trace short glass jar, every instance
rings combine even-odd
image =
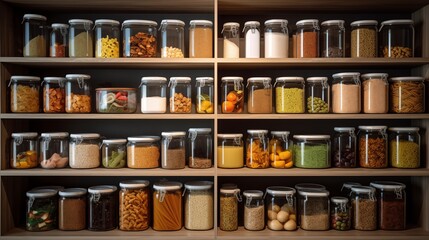
[[[330,151],[331,147],[330,135],[294,135],[293,157],[295,167],[304,168],[329,168],[331,165],[331,155]]]
[[[38,166],[38,141],[37,136],[39,135],[35,132],[25,132],[21,133],[11,133],[11,137],[10,167],[12,168],[19,169],[23,169],[34,168]]]
[[[351,22],[351,58],[374,58],[378,56],[377,52],[378,36],[378,31],[377,27],[378,23],[376,20],[362,20],[358,21]]]
[[[328,83],[328,77],[310,77],[306,79],[306,85],[305,83],[306,88],[305,92],[306,96],[306,108],[308,113],[330,113],[330,87]]]
[[[82,134],[70,134],[69,153],[69,164],[71,168],[95,168],[99,167],[100,163],[100,135],[96,133],[86,133]]]
[[[120,46],[119,47],[120,35],[120,30],[119,28],[120,24],[117,20],[103,19],[99,19],[95,21],[95,58],[119,58]]]
[[[26,230],[32,232],[36,232],[47,231],[51,230],[56,229],[57,225],[58,205],[57,190],[49,189],[40,189],[38,190],[31,190],[25,193],[27,197],[26,220]]]
[[[68,188],[59,191],[59,204],[58,216],[59,220],[58,229],[66,231],[75,231],[84,230],[86,227],[86,215],[87,189],[83,188]]]
[[[333,113],[360,113],[361,109],[361,92],[360,73],[354,72],[347,72],[345,73],[338,73],[333,75],[332,88],[332,107]]]
[[[365,113],[387,113],[389,106],[388,102],[389,96],[389,85],[387,80],[388,76],[388,73],[370,73],[361,75],[362,81],[362,92],[363,104],[362,111]]]
[[[213,228],[214,224],[214,203],[213,182],[207,181],[196,181],[192,182],[185,183],[184,202],[184,225],[187,230],[193,230],[200,231],[209,230]]]
[[[67,113],[91,113],[91,98],[89,80],[91,76],[83,74],[67,74],[65,84],[65,93],[66,97],[65,104],[65,109]]]
[[[169,103],[170,107],[170,113],[192,113],[192,96],[191,77],[171,77],[168,85],[170,88],[170,99]]]
[[[182,199],[182,183],[178,182],[161,182],[153,184],[153,224],[152,228],[156,231],[177,231],[181,229],[183,224]]]
[[[252,77],[247,79],[247,84],[248,96],[247,107],[248,113],[254,113],[259,114],[268,113],[272,113],[272,86],[271,81],[273,80],[269,77]]]
[[[300,225],[301,229],[306,230],[319,231],[328,230],[330,227],[330,206],[329,191],[321,189],[310,189],[306,188],[308,189],[303,189],[298,192],[299,196],[298,198],[299,204],[298,203],[299,208],[298,212],[300,213]]]
[[[221,103],[222,101],[221,109],[222,113],[239,113],[243,112],[244,106],[244,86],[242,77],[222,77],[221,82],[222,80],[221,89],[222,89],[221,94]]]
[[[198,169],[211,168],[212,166],[212,156],[213,148],[212,150],[213,143],[211,133],[211,128],[190,128],[188,131],[188,149],[189,157],[188,166],[191,168],[200,168]]]
[[[43,90],[43,111],[46,113],[65,113],[65,92],[64,85],[66,78],[60,77],[45,77],[42,82]]]
[[[393,78],[390,78],[390,82],[389,86],[390,90],[390,112],[397,113],[423,113],[425,110],[425,82],[424,78],[420,77],[397,77]]]
[[[243,154],[243,134],[218,134],[217,155],[217,163],[219,168],[242,168],[244,159]]]
[[[331,200],[331,228],[336,230],[343,231],[350,230],[351,228],[351,221],[352,217],[351,214],[351,207],[349,203],[349,199],[345,197],[332,197]]]
[[[315,58],[319,56],[319,21],[316,19],[308,19],[304,20],[301,20],[296,23],[297,30],[296,31],[297,52],[296,55],[297,58]]]
[[[69,35],[69,57],[75,58],[92,57],[94,56],[93,44],[93,21],[85,19],[72,19],[68,21],[70,26]]]
[[[275,90],[276,108],[276,113],[305,113],[305,85],[304,78],[300,77],[277,77],[274,86]]]
[[[351,196],[350,196],[352,208],[353,223],[353,227],[355,230],[368,231],[377,230],[377,200],[375,194],[375,188],[371,187],[363,186],[355,186],[351,188]]]
[[[150,198],[149,181],[145,180],[127,180],[119,183],[120,188],[119,197],[119,229],[123,231],[140,231],[148,229],[150,222],[151,218],[150,203]]]
[[[126,150],[126,146],[127,140],[125,139],[105,139],[102,141],[101,154],[101,160],[103,167],[108,168],[122,168],[126,166],[126,162],[127,158],[126,155],[127,151]]]
[[[369,168],[386,168],[388,165],[387,147],[388,137],[386,133],[387,126],[359,126],[359,131],[358,135],[359,143],[359,162],[360,167]]]
[[[246,166],[253,169],[270,168],[269,149],[269,139],[267,135],[269,130],[247,130],[248,135],[246,143]]]
[[[157,28],[158,24],[154,21],[144,20],[126,20],[122,23],[123,43],[123,57],[140,58],[152,58],[157,56]]]
[[[212,21],[206,20],[191,20],[189,24],[189,58],[213,58],[213,25]]]
[[[141,136],[139,137],[128,137],[127,152],[127,164],[128,168],[138,168],[145,169],[156,168],[160,166],[160,149],[159,145],[160,137],[156,136]]]
[[[214,103],[214,79],[211,77],[197,77],[196,80],[196,112],[199,113],[203,113],[212,114],[214,111],[215,106]]]
[[[23,48],[23,57],[46,57],[47,52],[46,49],[47,29],[46,22],[47,18],[45,16],[34,14],[24,14],[22,22],[24,24],[23,43],[24,43]]]
[[[296,204],[295,189],[288,187],[273,186],[266,189],[267,198],[266,196],[267,214],[267,225],[268,229],[276,231],[286,230],[287,231],[293,231],[297,229],[296,215],[297,213]]]
[[[186,136],[186,132],[161,132],[162,139],[161,146],[161,167],[165,169],[181,169],[185,168],[186,164],[185,158],[186,148],[185,140]]]
[[[414,41],[415,36],[414,27],[414,21],[410,19],[399,19],[397,20],[390,20],[382,22],[380,28],[380,48],[379,52],[381,57],[394,58],[409,58],[414,57]]]
[[[10,108],[11,112],[16,113],[35,113],[39,112],[39,94],[40,78],[33,76],[11,76],[9,84],[10,90]]]
[[[224,23],[223,28],[221,33],[223,34],[223,58],[239,58],[240,56],[240,32],[239,27],[240,29],[240,24],[235,22],[226,22],[228,23]]]
[[[40,142],[40,153],[39,160],[41,168],[64,168],[68,166],[69,158],[69,139],[68,141],[69,134],[66,132],[54,132],[52,133],[41,133]]]
[[[161,42],[160,46],[161,48],[161,58],[184,58],[185,49],[185,45],[184,28],[185,24],[184,21],[171,19],[161,20],[160,28]]]
[[[288,21],[285,19],[272,19],[265,21],[264,40],[265,49],[265,53],[264,58],[287,58],[289,51],[289,42]]]
[[[95,231],[106,231],[115,229],[117,225],[117,187],[112,185],[101,185],[88,188],[88,230]]]
[[[356,142],[355,127],[335,127],[334,129],[335,133],[333,146],[332,161],[332,166],[342,168],[352,168],[356,167]]]
[[[321,23],[321,31],[322,35],[321,42],[321,57],[328,58],[345,58],[345,33],[344,20],[329,20]]]
[[[50,34],[50,47],[49,56],[52,57],[68,57],[68,30],[69,26],[66,24],[57,23],[53,23],[51,26],[52,30]]]
[[[167,108],[167,79],[164,77],[142,77],[140,86],[141,92],[141,113],[165,113]]]
[[[260,41],[261,37],[260,32],[260,23],[257,21],[247,21],[249,22],[245,22],[243,30],[245,41],[245,58],[260,58]]]
[[[255,231],[263,230],[265,226],[265,220],[264,203],[263,192],[258,190],[247,190],[242,193],[245,198],[244,211],[244,227],[246,230]]]
[[[421,140],[418,127],[394,127],[387,129],[390,131],[389,138],[389,152],[390,166],[398,168],[420,168],[420,140]]]
[[[272,137],[269,142],[269,151],[270,157],[271,167],[283,169],[284,168],[289,168],[293,167],[292,148],[293,145],[291,140],[289,140],[289,136],[290,132],[288,131],[271,131],[271,135]]]
[[[121,113],[125,113],[127,114],[135,112],[137,108],[137,104],[136,89],[134,88],[96,88],[96,111],[99,113],[114,113],[116,114]]]
[[[240,193],[240,189],[236,187],[227,187],[223,186],[220,190],[219,211],[219,226],[220,230],[225,231],[236,231],[238,228],[238,203],[242,201]]]

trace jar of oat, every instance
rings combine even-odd
[[[351,228],[351,207],[349,203],[349,199],[345,197],[332,197],[331,200],[331,228],[336,230],[343,231],[350,230]]]
[[[95,21],[95,58],[119,58],[119,44],[120,30],[119,28],[120,24],[117,20],[103,19],[99,19]]]
[[[218,134],[217,157],[218,168],[243,168],[243,143],[242,139],[244,134]]]
[[[212,114],[214,111],[214,87],[213,82],[214,84],[214,79],[211,77],[197,77],[196,80],[196,105],[195,103],[197,113],[205,113]]]
[[[120,188],[119,197],[119,229],[125,231],[140,231],[148,229],[151,217],[150,206],[150,198],[149,181],[145,180],[127,180],[119,183]]]
[[[35,189],[26,192],[27,199],[26,218],[26,230],[32,232],[37,232],[53,230],[57,227],[58,203],[58,199],[57,197],[58,191],[51,189],[44,189],[34,190]]]
[[[252,77],[247,80],[248,97],[247,106],[249,113],[272,113],[272,89],[271,78],[267,77]]]
[[[61,113],[65,112],[65,93],[64,84],[66,79],[62,77],[45,77],[42,82],[43,90],[43,111],[46,113]]]
[[[158,24],[154,21],[144,20],[126,20],[122,23],[123,43],[123,57],[142,58],[149,58],[157,56],[157,28]]]
[[[319,53],[319,21],[316,19],[307,19],[305,20],[301,20],[296,23],[297,31],[296,38],[297,46],[296,51],[297,49],[296,58],[314,58],[318,57]]]
[[[246,230],[255,231],[263,230],[265,226],[264,203],[263,192],[258,190],[247,190],[243,192],[245,198],[244,211],[244,227]]]
[[[52,30],[50,34],[50,45],[49,56],[52,57],[68,57],[68,29],[70,27],[66,24],[57,23],[53,23],[51,26]]]
[[[330,113],[330,87],[328,83],[328,77],[310,77],[306,79],[306,107],[308,113]]]
[[[371,187],[363,186],[355,186],[351,188],[351,199],[353,222],[352,220],[353,228],[357,230],[370,231],[377,229],[377,200],[375,194],[375,188]]]
[[[420,168],[420,136],[418,127],[395,127],[393,128],[389,128],[390,133],[389,140],[389,152],[390,166],[398,168]]]
[[[191,20],[189,24],[189,58],[213,58],[213,25],[212,21],[206,20]]]
[[[267,135],[269,130],[247,130],[248,135],[246,143],[246,166],[253,169],[260,168],[266,168],[270,167],[269,150],[269,139]]]
[[[38,134],[35,132],[25,132],[21,133],[11,133],[11,139],[10,166],[11,168],[22,169],[34,168],[38,166],[38,149],[37,142],[38,144],[37,138]]]
[[[46,24],[47,19],[45,16],[34,14],[24,14],[22,22],[24,24],[23,55],[25,57],[46,57],[47,52],[46,51],[47,25]]]
[[[223,58],[239,58],[240,56],[240,43],[239,45],[240,39],[240,24],[235,22],[226,22],[228,23],[224,23],[223,28],[221,32],[222,35],[223,33]]]
[[[108,168],[122,168],[126,166],[126,158],[127,160],[126,153],[126,146],[127,140],[125,139],[105,139],[102,141],[101,154],[101,160],[103,167]]]
[[[59,229],[66,231],[75,231],[84,230],[86,227],[86,205],[87,199],[86,195],[88,190],[84,188],[67,188],[59,191],[59,218]]]
[[[164,77],[142,77],[140,86],[141,90],[141,113],[166,113],[167,103],[167,79]]]
[[[185,46],[184,28],[185,24],[183,21],[179,20],[169,19],[165,19],[167,20],[162,20],[160,26],[161,42],[160,47],[161,45],[161,58],[184,58]]]
[[[40,78],[33,76],[11,76],[9,84],[10,90],[10,108],[11,112],[16,113],[35,113],[39,112],[39,92]]]
[[[171,77],[169,82],[170,92],[170,99],[169,103],[170,107],[170,113],[191,113],[192,107],[191,78],[189,77]]]
[[[362,81],[363,81],[362,86],[363,109],[361,110],[365,113],[387,113],[389,106],[388,102],[389,94],[389,85],[387,80],[388,74],[386,73],[370,73],[361,75]]]
[[[344,20],[329,20],[321,23],[322,31],[321,29],[322,34],[321,43],[321,57],[330,58],[345,58],[345,33]]]
[[[185,145],[186,132],[162,132],[161,155],[161,167],[165,169],[181,169],[185,168],[186,163],[185,158],[185,149],[186,149]]]
[[[188,166],[191,168],[210,168],[212,165],[212,149],[213,143],[211,133],[211,128],[190,128],[188,131],[188,147],[189,159]]]
[[[351,22],[351,58],[373,58],[378,56],[377,51],[377,46],[378,42],[377,39],[378,35],[378,31],[377,27],[378,23],[376,20],[362,20],[358,21]]]
[[[240,191],[237,187],[229,187],[223,186],[220,190],[219,217],[219,226],[220,230],[225,231],[236,231],[238,228],[238,202],[241,202],[241,198]]]
[[[305,113],[305,85],[304,78],[300,77],[277,77],[274,85],[275,91],[276,113]]]
[[[292,152],[292,141],[289,140],[289,136],[290,132],[288,131],[271,131],[272,138],[269,142],[269,148],[271,167],[283,169],[285,168],[289,168],[293,167]]]
[[[343,184],[341,190],[341,195],[348,198],[350,197],[351,189],[352,187],[357,186],[361,186],[361,184],[360,183],[352,182],[346,182],[344,183]]]
[[[414,41],[415,36],[414,25],[414,21],[410,19],[399,19],[397,20],[390,20],[382,22],[380,28],[381,35],[380,46],[380,57],[395,58],[409,58],[414,57]]]
[[[95,133],[86,133],[82,134],[70,134],[69,153],[69,164],[71,168],[95,168],[99,167],[100,163],[100,135]]]
[[[207,181],[195,181],[193,182],[189,182],[185,184],[184,203],[184,225],[187,230],[195,230],[199,231],[204,230],[209,230],[213,228],[214,224],[214,211],[213,182]]]
[[[334,130],[335,132],[332,153],[332,166],[342,168],[352,168],[356,167],[356,142],[355,127],[335,127]]]
[[[361,92],[360,73],[354,72],[347,72],[345,73],[337,73],[333,75],[332,88],[332,107],[333,113],[360,113],[361,109]]]
[[[288,21],[285,19],[271,19],[264,22],[265,27],[264,34],[265,48],[265,58],[287,58],[289,51],[289,42]]]
[[[387,143],[387,136],[386,132],[387,126],[359,126],[358,140],[359,142],[359,158],[360,166],[366,168],[385,168],[388,166]]]
[[[330,210],[329,191],[321,189],[310,189],[306,188],[299,191],[299,208],[298,212],[300,213],[300,227],[304,230],[322,231],[330,229]]]
[[[69,33],[69,57],[84,58],[88,57],[90,58],[94,56],[93,45],[93,21],[85,19],[72,19],[68,21],[70,26]]]
[[[222,80],[221,89],[222,89],[221,96],[221,109],[222,113],[241,113],[244,108],[244,86],[242,77],[222,77],[221,82]]]
[[[268,187],[266,191],[267,195],[267,227],[271,230],[279,231],[283,230],[290,231],[296,230],[297,226],[296,217],[296,198],[295,196],[296,190],[292,188],[288,187],[272,186],[274,187]]]
[[[152,228],[157,231],[176,231],[181,229],[183,224],[182,203],[182,183],[178,182],[161,182],[153,184],[153,224]]]
[[[66,132],[54,132],[52,133],[41,133],[40,142],[40,158],[39,156],[40,163],[41,168],[63,168],[68,166],[69,158],[69,139],[68,141],[69,134]]]
[[[65,94],[66,98],[65,103],[65,109],[67,113],[91,113],[91,99],[89,82],[90,76],[83,74],[67,74],[65,84]]]
[[[107,231],[115,229],[117,226],[117,201],[118,197],[117,192],[117,187],[112,185],[100,185],[88,188],[88,230],[97,231]]]
[[[390,86],[389,84],[390,92],[390,112],[397,113],[423,113],[425,110],[425,82],[424,78],[420,77],[396,77],[390,79]]]
[[[159,159],[161,154],[159,148],[159,141],[161,138],[157,136],[141,136],[139,137],[129,137],[127,147],[127,164],[129,168],[155,168],[159,167]]]

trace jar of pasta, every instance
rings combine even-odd
[[[186,145],[185,142],[186,132],[162,132],[161,135],[162,135],[161,158],[161,167],[165,169],[182,169],[186,167],[185,154]]]
[[[353,218],[352,223],[354,229],[364,231],[371,231],[377,229],[377,200],[375,194],[375,188],[371,187],[363,186],[355,186],[351,188],[351,196],[350,196],[352,208],[352,214]]]
[[[161,45],[161,58],[184,58],[185,49],[185,45],[184,28],[185,24],[182,20],[169,19],[165,19],[167,20],[162,20],[160,26],[161,42],[160,47]]]
[[[95,168],[99,167],[100,163],[100,135],[95,133],[86,133],[82,134],[70,134],[69,153],[69,164],[71,168]]]
[[[150,200],[149,181],[143,180],[127,180],[119,183],[120,188],[119,197],[119,229],[125,231],[140,231],[148,229],[151,217],[150,206]]]
[[[199,113],[206,113],[210,114],[214,112],[214,79],[211,77],[197,77],[196,80],[196,112]]]
[[[72,19],[68,21],[70,26],[69,33],[69,57],[83,58],[86,57],[94,57],[93,44],[93,21],[85,19]]]
[[[11,133],[11,141],[10,164],[11,168],[21,169],[34,168],[38,166],[38,153],[37,138],[38,134],[35,132],[25,132],[21,133]]]
[[[414,40],[415,36],[414,25],[414,21],[410,19],[395,19],[395,20],[382,21],[380,28],[380,48],[379,52],[381,57],[394,58],[409,58],[414,57]]]
[[[264,201],[263,192],[258,190],[247,190],[242,193],[245,197],[244,212],[244,227],[246,230],[255,231],[263,230],[265,226],[265,218]]]
[[[333,113],[360,113],[361,109],[361,92],[360,73],[354,72],[347,72],[345,73],[337,73],[333,75],[332,88],[332,107]]]
[[[267,197],[267,226],[270,230],[281,231],[281,230],[292,231],[296,230],[297,227],[296,218],[297,211],[296,206],[296,198],[295,196],[296,190],[292,188],[288,187],[273,186],[266,189]]]
[[[68,166],[69,158],[69,139],[68,141],[69,134],[66,132],[56,132],[52,133],[41,133],[40,142],[40,166],[43,168],[63,168]]]
[[[57,195],[58,191],[51,189],[44,189],[34,190],[35,189],[26,192],[27,199],[26,220],[26,230],[32,232],[38,232],[52,230],[57,227],[58,201]]]
[[[217,162],[219,168],[243,168],[243,143],[242,139],[244,134],[218,134],[217,155]]]
[[[120,31],[119,27],[120,23],[116,20],[104,19],[99,19],[95,21],[95,37],[96,41],[95,46],[95,58],[119,58],[119,43]]]
[[[425,110],[425,87],[424,78],[420,77],[396,77],[390,79],[390,86],[389,84],[390,92],[390,111],[396,113],[423,113]]]
[[[297,30],[296,39],[297,46],[296,51],[296,58],[314,58],[318,57],[319,53],[319,21],[316,19],[307,19],[305,20],[301,20],[296,23]]]
[[[252,77],[247,80],[248,98],[247,104],[247,108],[249,113],[272,113],[272,91],[271,78],[267,77]]]
[[[269,140],[267,135],[269,130],[247,130],[248,136],[246,143],[246,166],[249,168],[266,168],[270,167],[269,152]]]
[[[118,197],[116,192],[118,187],[111,185],[100,185],[88,188],[88,225],[88,230],[97,231],[106,231],[115,229],[117,226],[117,201]]]
[[[238,228],[238,203],[242,201],[240,193],[240,188],[239,190],[236,186],[232,187],[221,186],[223,187],[220,189],[219,218],[219,226],[220,230],[225,231],[236,231]]]
[[[389,93],[388,89],[389,85],[387,80],[388,74],[386,73],[371,73],[367,74],[363,74],[361,77],[363,82],[362,85],[362,89],[363,107],[362,111],[365,113],[387,113],[389,104],[388,103]]]
[[[86,215],[87,189],[83,188],[68,188],[59,191],[59,212],[58,216],[59,228],[60,230],[69,231],[75,231],[84,230],[86,227]]]
[[[328,77],[310,77],[306,79],[306,107],[308,113],[330,113],[330,87],[328,83]]]
[[[11,76],[9,84],[10,88],[10,106],[11,112],[16,113],[35,113],[39,112],[39,92],[40,78],[33,76]]]
[[[390,131],[389,142],[389,152],[390,166],[398,168],[420,168],[420,139],[419,128],[415,127],[394,127],[387,129]]]
[[[52,30],[50,36],[50,47],[49,56],[52,57],[68,57],[68,30],[69,26],[67,24],[55,23],[51,25]]]
[[[305,106],[304,108],[305,103],[304,99],[305,95],[305,85],[304,78],[300,77],[277,77],[274,87],[276,96],[275,95],[276,103],[276,113],[305,113]]]
[[[188,166],[191,168],[212,168],[212,148],[213,142],[212,144],[211,128],[190,128],[188,131],[188,153],[189,157]]]
[[[161,182],[153,184],[153,224],[152,228],[157,231],[176,231],[181,229],[183,224],[182,221],[183,218],[182,213],[182,183],[178,182]]]
[[[271,167],[283,169],[281,168],[289,168],[293,167],[292,152],[292,143],[289,139],[290,131],[271,131],[272,138],[269,142],[269,148]]]
[[[24,24],[23,55],[25,57],[46,57],[47,52],[46,49],[47,27],[46,24],[47,19],[45,16],[34,14],[24,14],[22,23]]]
[[[83,74],[67,74],[65,84],[65,93],[66,97],[65,104],[65,109],[67,113],[91,113],[91,99],[89,82],[90,76]]]
[[[385,168],[388,166],[387,151],[387,141],[386,126],[359,126],[358,140],[359,142],[359,161],[361,167],[370,168]]]
[[[240,43],[239,45],[240,39],[240,24],[235,22],[226,22],[228,23],[224,23],[223,28],[221,32],[223,35],[223,58],[239,58],[240,56]]]
[[[222,77],[221,81],[222,81],[221,87],[222,91],[221,100],[222,101],[221,108],[222,113],[242,113],[244,106],[244,86],[242,77]]]
[[[140,168],[144,169],[155,168],[159,167],[160,154],[160,150],[159,143],[160,137],[156,136],[140,136],[136,137],[128,137],[127,152],[127,164],[129,168]]]
[[[170,113],[191,113],[192,107],[191,78],[189,77],[171,77],[169,82],[170,92],[170,103],[169,101],[170,109]]]
[[[213,58],[213,25],[212,21],[206,20],[191,20],[189,24],[189,58]]]
[[[142,58],[151,58],[157,56],[157,28],[158,24],[154,21],[144,20],[126,20],[122,23],[123,39],[123,57]]]
[[[127,140],[125,139],[105,139],[102,141],[101,154],[101,160],[103,167],[108,168],[122,168],[126,166],[126,146]]]
[[[164,77],[142,77],[140,86],[141,90],[141,113],[165,113],[167,109],[167,79]]]
[[[213,186],[213,182],[207,181],[196,181],[192,182],[185,183],[184,204],[184,225],[186,229],[191,230],[209,230],[213,228],[214,224],[214,207]]]
[[[64,84],[66,79],[62,77],[45,77],[42,82],[43,88],[43,111],[46,113],[61,113],[65,112],[65,93]]]

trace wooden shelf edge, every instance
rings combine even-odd
[[[334,113],[326,114],[306,114],[308,113],[300,114],[279,114],[273,113],[271,114],[217,114],[216,117],[218,119],[253,119],[276,119],[283,120],[300,119],[298,120],[307,119],[314,119],[321,120],[326,119],[330,120],[351,119],[429,119],[429,114],[424,113],[420,114],[367,114],[363,113],[355,114],[332,114]]]
[[[144,119],[174,119],[172,120],[181,119],[202,119],[213,120],[216,116],[213,114],[151,114],[143,114],[139,113],[127,114],[105,114],[99,113],[77,114],[70,114],[62,113],[56,114],[34,113],[1,113],[0,116],[1,119],[78,119],[111,119],[115,120]]]

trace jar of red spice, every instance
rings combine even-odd
[[[307,19],[305,20],[301,20],[296,23],[297,30],[296,35],[296,41],[297,45],[296,50],[296,58],[314,58],[318,57],[319,49],[319,21],[316,19]]]

